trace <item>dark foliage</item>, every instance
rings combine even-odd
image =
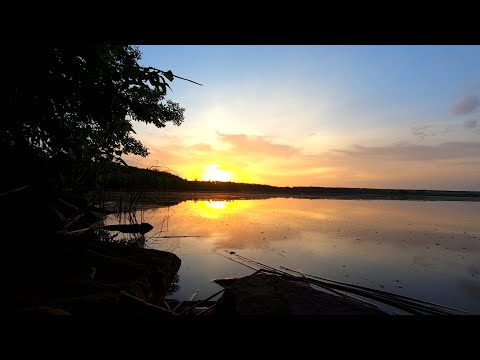
[[[0,147],[4,168],[26,168],[34,171],[18,171],[27,174],[53,173],[70,176],[71,185],[89,169],[103,163],[122,162],[121,154],[148,155],[148,149],[133,137],[132,120],[163,127],[169,122],[179,125],[184,121],[183,110],[177,103],[165,99],[168,83],[174,79],[173,72],[138,65],[142,55],[137,47],[120,45],[75,45],[69,46],[17,45],[12,47],[4,60],[2,80],[6,89],[6,107],[0,127]]]

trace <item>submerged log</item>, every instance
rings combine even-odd
[[[140,224],[130,224],[108,225],[101,227],[106,230],[113,231],[118,231],[124,233],[137,233],[144,234],[148,232],[153,229],[153,225],[146,223],[142,223]]]

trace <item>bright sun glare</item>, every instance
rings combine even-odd
[[[203,181],[231,181],[232,177],[232,176],[231,172],[219,169],[220,165],[216,164],[212,164],[204,167],[204,172],[201,176]]]
[[[205,205],[210,208],[215,209],[224,209],[226,205],[226,201],[205,201]]]

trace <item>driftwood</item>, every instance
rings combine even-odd
[[[0,197],[12,194],[17,192],[22,191],[30,187],[30,185],[26,185],[24,186],[23,186],[9,190],[3,193],[0,193]]]
[[[197,295],[200,290],[198,289],[199,290],[195,290],[194,292],[188,300],[184,300],[178,303],[172,310],[172,312],[175,312],[178,308],[186,302],[188,303],[189,302],[193,301],[194,299]]]
[[[178,315],[186,315],[195,308],[197,308],[199,305],[209,301],[210,300],[225,291],[225,289],[223,289],[216,293],[215,293],[207,298],[188,308],[179,313]]]
[[[127,309],[129,314],[133,310],[134,312],[138,312],[145,315],[153,315],[168,316],[175,315],[172,311],[150,303],[140,298],[121,290],[119,300],[119,305]]]

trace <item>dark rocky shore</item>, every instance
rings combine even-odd
[[[2,281],[4,288],[2,315],[149,315],[172,316],[171,310],[180,303],[168,300],[169,291],[182,262],[175,254],[120,244],[94,241],[86,241],[85,237],[57,238],[49,244],[30,245],[30,249],[9,252],[8,256],[17,260],[14,268],[2,270]],[[305,283],[286,280],[274,275],[256,274],[238,279],[227,287],[218,302],[185,302],[174,314],[178,314],[191,307],[184,315],[194,315],[198,314],[218,316],[255,315],[281,316],[288,315],[377,315],[383,312],[356,302],[315,290]],[[6,259],[3,255],[3,265]]]
[[[58,238],[47,244],[31,245],[29,249],[11,251],[3,256],[3,263],[9,262],[13,268],[2,270],[2,280],[4,290],[2,311],[4,315],[58,313],[65,313],[75,315],[116,315],[127,314],[137,315],[157,313],[147,306],[137,306],[138,301],[131,301],[132,297],[156,305],[163,305],[165,296],[181,264],[180,259],[174,254],[160,251],[145,249],[119,244],[94,241],[88,241],[83,237],[80,238]],[[5,260],[6,255],[16,260],[14,264]]]

